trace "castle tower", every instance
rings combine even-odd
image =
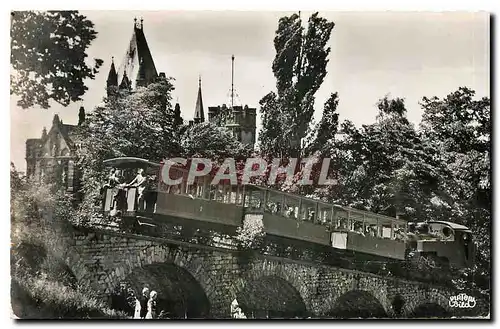
[[[108,97],[111,95],[118,86],[118,77],[115,66],[114,61],[114,57],[112,57],[110,70],[108,74],[107,83],[107,91]]]
[[[113,60],[109,71],[107,84],[108,90],[112,87],[117,87],[120,89],[129,89],[133,90],[139,86],[146,86],[156,80],[158,75],[143,29],[143,20],[142,18],[138,24],[137,19],[134,19],[134,26],[132,36],[128,48],[122,61],[118,69],[116,68]]]
[[[79,110],[79,114],[78,115],[79,119],[78,122],[78,126],[82,125],[85,121],[86,113],[85,115],[85,110],[83,106],[81,106]]]
[[[201,75],[199,78],[199,86],[197,99],[195,109],[194,122],[197,123],[204,122],[205,120],[203,105],[202,97],[201,84]]]
[[[234,64],[235,56],[232,54],[231,61],[231,77],[230,104],[228,108],[225,103],[221,106],[216,106],[208,107],[208,117],[209,121],[219,125],[224,126],[231,131],[235,139],[246,145],[253,147],[255,143],[256,135],[256,108],[251,108],[247,105],[243,106],[239,105],[235,105],[235,97],[236,95],[234,87]]]

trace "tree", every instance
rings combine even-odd
[[[276,79],[277,94],[272,92],[263,97],[260,102],[263,121],[263,127],[259,137],[261,151],[280,156],[300,156],[303,140],[308,133],[314,109],[315,94],[321,85],[326,74],[327,57],[331,48],[325,46],[329,40],[334,23],[320,17],[315,13],[309,18],[307,32],[302,25],[301,17],[296,14],[280,18],[274,41],[276,53],[272,68]]]
[[[87,115],[84,123],[80,126],[81,140],[81,149],[79,155],[79,164],[83,171],[82,183],[85,200],[80,208],[91,208],[104,179],[105,171],[102,164],[104,159],[123,156],[134,156],[159,162],[166,157],[176,156],[180,154],[178,135],[174,129],[174,111],[171,105],[171,94],[173,87],[170,79],[163,78],[145,87],[140,87],[131,93],[125,93],[107,98],[102,106],[99,106]]]
[[[227,129],[216,125],[210,122],[205,122],[189,126],[182,135],[181,140],[182,155],[188,157],[207,157],[211,159],[223,159],[227,157],[244,158],[251,154],[251,149],[245,145],[236,140],[231,132]]]
[[[376,122],[358,129],[351,123],[347,121],[342,124],[343,138],[336,141],[325,152],[333,156],[333,166],[338,176],[339,185],[330,187],[322,192],[332,201],[392,216],[399,214],[408,219],[414,220],[426,218],[428,203],[433,191],[438,190],[438,183],[442,177],[440,163],[434,160],[437,150],[423,141],[411,123],[407,120],[404,99],[390,99],[386,97],[378,102],[379,113]]]
[[[339,102],[338,95],[337,93],[332,93],[329,98],[325,103],[321,120],[315,129],[316,135],[314,142],[310,144],[308,153],[315,150],[320,150],[325,151],[329,149],[332,149],[332,145],[335,141],[338,130],[339,120],[339,115],[336,110]]]
[[[103,61],[99,59],[94,59],[94,66],[89,66],[85,61],[87,57],[86,50],[97,35],[92,22],[76,11],[49,11],[45,12],[25,11],[11,12],[11,65],[14,71],[11,75],[11,94],[19,95],[18,107],[27,108],[37,105],[46,108],[50,107],[49,100],[53,100],[60,104],[66,106],[72,102],[79,101],[88,88],[85,86],[84,79],[94,79]]]
[[[478,246],[478,253],[476,259],[476,276],[469,275],[469,280],[473,280],[480,288],[489,290],[491,234],[491,209],[492,205],[491,192],[491,136],[490,98],[474,99],[475,92],[468,88],[462,87],[442,99],[435,97],[430,98],[424,97],[421,102],[424,112],[421,124],[422,135],[430,143],[437,146],[439,150],[439,159],[445,166],[448,178],[440,186],[441,195],[434,202],[442,204],[440,216],[453,219],[469,227],[475,235]]]

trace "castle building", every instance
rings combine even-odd
[[[208,121],[214,123],[219,126],[223,126],[232,132],[235,139],[244,144],[254,147],[256,136],[256,108],[249,108],[248,105],[242,106],[235,106],[227,107],[225,103],[221,106],[214,106],[208,107]],[[202,98],[201,77],[200,78],[197,99],[194,113],[194,120],[189,124],[205,122],[205,117]]]
[[[60,182],[67,192],[73,193],[79,190],[80,171],[75,165],[77,148],[79,147],[78,140],[78,128],[85,120],[85,111],[82,106],[80,109],[78,125],[64,124],[57,114],[54,116],[49,133],[44,127],[41,138],[34,138],[26,140],[26,149],[27,177],[39,180],[48,177],[53,181]],[[135,19],[133,33],[121,65],[116,69],[113,57],[107,80],[107,90],[108,96],[114,92],[122,90],[131,91],[140,86],[146,86],[155,80],[158,76],[152,56],[143,31],[143,20],[139,23]],[[163,72],[159,76],[165,76]]]
[[[81,107],[79,113],[79,121],[77,125],[64,124],[57,114],[54,115],[51,128],[48,133],[44,126],[41,138],[26,139],[26,155],[27,169],[26,174],[28,178],[33,179],[40,180],[46,177],[50,177],[52,182],[58,183],[68,192],[74,192],[78,190],[79,184],[79,173],[75,166],[76,154],[78,146],[78,135],[77,128],[85,121],[85,109]]]
[[[85,110],[81,106],[79,114],[79,120],[77,125],[64,124],[57,114],[53,118],[52,126],[48,133],[44,127],[41,138],[34,138],[26,140],[26,147],[27,177],[40,179],[50,174],[52,178],[61,182],[68,192],[74,192],[78,190],[80,173],[75,164],[78,145],[78,128],[85,120]],[[153,82],[159,77],[165,77],[165,72],[158,73],[144,33],[143,20],[134,19],[134,27],[130,42],[120,65],[116,68],[113,56],[107,79],[106,88],[108,96],[123,90],[132,91],[139,87],[148,85]],[[255,142],[256,126],[256,109],[245,106],[223,106],[208,107],[208,120],[218,125],[227,127],[240,142],[253,146]],[[198,124],[206,121],[202,96],[201,77],[199,77],[198,91],[194,114],[194,120],[189,124]],[[180,113],[180,106],[177,102],[174,107],[176,113]]]
[[[112,88],[133,90],[140,86],[146,86],[155,81],[159,75],[158,74],[143,29],[143,20],[141,19],[139,24],[134,18],[134,27],[132,36],[127,50],[120,66],[116,69],[113,58],[108,76],[107,83],[108,94]],[[165,73],[160,73],[160,76],[165,76]]]
[[[216,106],[208,107],[208,117],[209,121],[214,122],[220,125],[223,125],[232,132],[235,139],[242,143],[253,147],[255,143],[256,133],[256,108],[249,108],[248,105],[242,106],[233,106],[231,109],[224,104],[221,106]]]

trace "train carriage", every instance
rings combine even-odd
[[[234,228],[241,227],[245,218],[256,217],[262,220],[266,234],[327,246],[342,251],[400,261],[405,260],[409,252],[433,261],[452,265],[460,268],[473,266],[475,248],[472,233],[467,227],[450,222],[431,221],[414,225],[400,219],[324,202],[255,185],[232,185],[225,182],[215,185],[211,184],[211,175],[196,177],[193,182],[188,182],[187,167],[163,163],[157,163],[138,158],[124,157],[104,161],[105,166],[111,167],[130,172],[130,178],[141,168],[150,182],[140,204],[136,187],[125,184],[106,189],[103,204],[103,210],[105,214],[113,216],[117,215],[143,225],[155,225],[156,221],[163,219],[187,221],[194,225],[215,225]],[[165,185],[160,178],[166,169],[171,180],[178,180],[178,184]],[[117,202],[117,194],[123,202]]]

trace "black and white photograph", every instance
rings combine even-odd
[[[234,320],[273,319],[375,320],[456,319],[491,320],[492,280],[491,57],[492,14],[484,11],[318,11],[127,10],[14,10],[10,12],[10,310],[11,319],[62,320],[72,319],[157,320],[222,319]]]

